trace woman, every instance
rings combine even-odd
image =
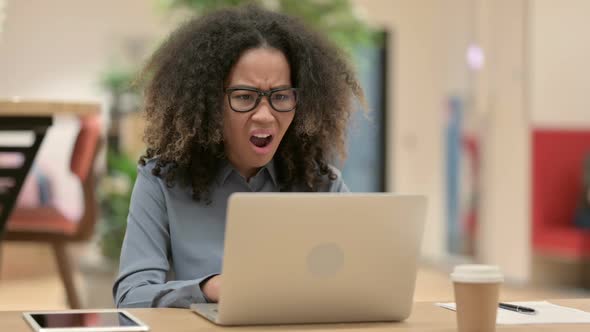
[[[354,74],[337,49],[320,36],[308,30],[295,19],[255,7],[221,10],[184,24],[157,50],[148,63],[142,76],[146,80],[145,103],[147,124],[145,139],[148,147],[146,155],[142,156],[131,200],[127,229],[121,255],[119,274],[113,290],[117,307],[187,307],[194,302],[217,302],[221,287],[221,266],[227,199],[233,192],[266,192],[283,191],[338,192],[348,191],[337,170],[328,164],[335,156],[345,157],[345,135],[355,96],[364,103],[363,94]]]

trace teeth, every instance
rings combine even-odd
[[[271,136],[268,134],[256,134],[252,136],[255,136],[253,137],[262,138],[267,138]]]

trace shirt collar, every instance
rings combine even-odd
[[[226,159],[224,159],[221,164],[219,176],[219,182],[222,186],[225,183],[232,172],[237,172],[231,163]],[[278,186],[278,181],[274,159],[272,159],[269,163],[262,167],[257,174],[266,170],[270,176],[271,180],[275,186]]]
[[[273,158],[268,164],[264,166],[269,174],[274,185],[277,187],[279,186],[278,184],[278,180],[276,172],[275,162]]]
[[[227,159],[224,159],[221,163],[219,177],[219,182],[222,186],[224,184],[231,173],[234,169]]]

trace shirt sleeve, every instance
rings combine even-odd
[[[211,275],[192,280],[166,281],[170,268],[169,258],[170,254],[170,237],[165,200],[161,185],[146,167],[138,167],[138,176],[132,192],[126,231],[121,253],[119,274],[113,286],[113,295],[117,307],[179,307],[188,308],[190,304],[207,301],[200,288],[201,281],[208,279]]]

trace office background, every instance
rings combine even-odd
[[[586,32],[590,27],[586,13],[590,12],[590,2],[583,0],[353,0],[358,15],[375,27],[388,32],[386,43],[389,47],[385,64],[386,112],[372,117],[377,121],[384,120],[384,133],[370,132],[384,137],[382,149],[384,159],[371,164],[385,164],[384,174],[373,177],[383,179],[385,190],[406,193],[422,193],[429,196],[429,211],[422,253],[425,262],[443,266],[458,261],[475,261],[500,265],[510,281],[520,284],[567,281],[579,287],[581,258],[544,255],[535,249],[533,222],[534,130],[590,131],[590,103],[586,91],[590,83],[590,37]],[[97,79],[108,65],[117,59],[146,55],[182,18],[182,13],[164,14],[149,1],[6,0],[0,38],[0,94],[4,97],[39,98],[100,101],[108,110],[110,100]],[[56,201],[67,214],[80,214],[79,190],[73,178],[65,171],[77,127],[72,119],[57,119],[38,158],[40,168],[66,185],[54,186]],[[471,238],[470,250],[451,250],[449,227],[463,227],[466,213],[463,191],[469,184],[467,149],[459,149],[455,163],[448,163],[449,151],[448,132],[452,100],[461,100],[462,121],[454,142],[467,136],[476,138],[478,150],[477,190],[477,214],[473,233],[459,235]],[[121,137],[132,153],[137,151],[137,132],[141,132],[141,123],[131,116],[124,125],[133,128]],[[481,50],[480,66],[469,62],[468,52],[472,47]],[[356,183],[351,179],[351,186],[363,191],[377,188],[379,184]],[[458,168],[456,182],[448,182],[450,164]],[[450,204],[449,186],[453,186],[456,203]],[[447,213],[453,206],[459,210],[456,214]]]

